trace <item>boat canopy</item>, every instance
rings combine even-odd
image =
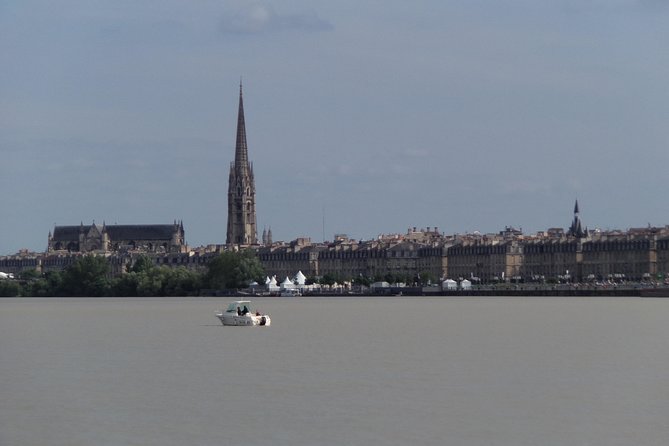
[[[231,302],[226,310],[226,312],[231,313],[237,313],[237,308],[242,309],[243,309],[245,305],[249,311],[251,309],[251,305],[250,301],[234,301],[236,302]]]

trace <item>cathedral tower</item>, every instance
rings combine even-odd
[[[580,213],[579,209],[578,200],[576,200],[574,208],[574,217],[571,225],[567,233],[568,235],[573,236],[577,238],[584,238],[588,237],[588,228],[583,228],[582,223],[580,217]]]
[[[235,154],[235,158],[230,167],[228,197],[228,216],[226,244],[247,245],[257,244],[256,214],[255,207],[255,185],[252,165],[248,159],[248,155],[241,81],[240,84],[239,105]]]

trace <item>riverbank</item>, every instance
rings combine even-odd
[[[476,287],[469,289],[443,290],[438,287],[391,287],[358,293],[354,292],[336,293],[305,293],[305,295],[321,296],[364,295],[411,296],[455,297],[476,296],[491,297],[496,296],[539,297],[598,296],[621,297],[655,297],[659,298],[669,297],[669,286],[654,287],[622,286],[615,287],[559,286],[551,287],[533,286],[518,286],[516,287]]]

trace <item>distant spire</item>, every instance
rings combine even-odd
[[[235,154],[235,165],[238,169],[242,169],[246,170],[248,167],[248,151],[246,135],[245,122],[243,103],[243,95],[241,77],[240,80],[239,104],[238,113],[238,119],[236,143]]]
[[[583,227],[582,223],[580,219],[579,212],[578,200],[576,200],[574,208],[574,217],[571,225],[568,231],[568,235],[580,238],[588,237],[588,229]]]

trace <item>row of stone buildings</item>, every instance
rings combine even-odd
[[[343,280],[359,278],[377,279],[389,276],[412,278],[419,276],[433,280],[467,278],[486,283],[501,281],[638,281],[669,278],[669,227],[658,228],[651,227],[624,231],[590,231],[575,235],[570,230],[554,229],[531,235],[508,229],[497,234],[481,234],[445,235],[434,229],[409,229],[405,234],[383,235],[373,240],[357,241],[339,235],[330,243],[313,243],[306,237],[288,243],[280,242],[252,246],[268,275],[291,276],[300,271],[310,278],[331,275]],[[108,257],[114,275],[123,274],[139,255],[149,255],[157,265],[204,269],[211,258],[226,249],[239,249],[231,245],[214,245],[193,249],[187,248],[182,222],[172,224],[128,227],[85,225],[57,228],[50,234],[47,253],[22,252],[12,256],[0,257],[0,271],[18,273],[28,270],[44,272],[64,269],[82,255],[93,253]]]
[[[428,244],[417,241],[380,239],[371,241],[341,241],[326,245],[318,244],[292,243],[287,245],[259,248],[258,255],[265,268],[273,274],[284,276],[300,270],[308,276],[320,276],[328,274],[343,278],[379,278],[389,274],[397,276],[429,278],[433,280],[466,278],[485,283],[504,281],[542,282],[547,281],[579,282],[596,281],[638,281],[662,279],[669,276],[669,227],[624,231],[593,232],[583,239],[565,234],[556,237],[543,233],[530,236],[497,234],[493,235],[472,234],[444,236],[439,241]]]

